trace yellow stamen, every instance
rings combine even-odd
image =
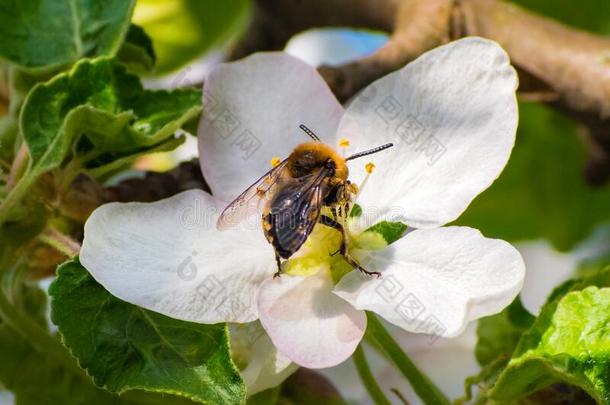
[[[346,148],[350,146],[350,143],[348,139],[346,138],[341,138],[339,141],[339,147],[344,148]]]
[[[370,162],[365,165],[365,170],[367,174],[360,185],[357,188],[357,192],[353,199],[354,203],[358,198],[365,186],[368,181],[369,178],[373,171],[374,171],[375,167],[374,163]]]
[[[280,158],[276,156],[275,156],[270,160],[270,164],[274,167],[278,166],[281,162]]]

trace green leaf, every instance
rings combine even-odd
[[[88,377],[74,373],[65,367],[50,360],[42,354],[33,349],[23,338],[7,326],[0,323],[0,379],[0,384],[14,393],[16,400],[16,405],[61,404],[132,405],[193,405],[192,401],[170,395],[163,395],[138,391],[130,391],[120,396],[103,390],[95,386]]]
[[[226,0],[222,1],[210,0],[138,0],[136,7],[133,21],[142,27],[152,37],[158,59],[155,74],[163,74],[177,69],[214,47],[220,45],[234,35],[244,26],[247,19],[249,0]]]
[[[79,369],[74,358],[65,350],[66,360],[74,367],[70,368],[47,355],[48,353],[36,351],[24,338],[0,319],[0,386],[11,390],[15,396],[17,405],[36,405],[41,403],[60,404],[70,403],[79,404],[89,403],[115,405],[163,405],[193,405],[192,401],[171,395],[163,395],[138,391],[129,391],[120,397],[96,387],[87,375],[73,371]],[[12,293],[15,307],[45,329],[39,331],[47,334],[47,294],[37,286],[24,284]]]
[[[5,0],[0,8],[0,57],[24,68],[49,68],[73,63],[83,57],[90,57],[114,54],[118,49],[128,28],[134,4],[134,0],[68,0],[64,1],[48,0]]]
[[[118,52],[117,57],[120,62],[128,67],[130,71],[144,73],[152,70],[156,61],[156,57],[151,39],[142,28],[134,24],[131,24],[124,42]]]
[[[408,226],[401,222],[382,221],[372,226],[365,230],[365,232],[371,232],[376,233],[382,236],[385,241],[388,245],[394,242],[403,236],[404,232],[407,230]]]
[[[144,90],[137,76],[127,73],[125,68],[111,59],[99,58],[95,60],[84,60],[76,64],[71,71],[57,76],[46,83],[36,85],[25,101],[20,116],[21,129],[30,153],[30,164],[26,173],[0,207],[0,225],[9,216],[8,212],[23,196],[41,174],[60,167],[70,156],[71,164],[65,166],[64,181],[67,182],[82,171],[90,167],[100,168],[104,164],[158,149],[162,146],[165,151],[169,145],[177,146],[176,142],[169,142],[179,128],[197,116],[201,110],[201,90],[183,89],[171,91],[160,90],[156,91]]]
[[[516,144],[509,162],[501,176],[490,188],[475,199],[457,223],[478,228],[487,236],[511,241],[540,238],[548,239],[557,249],[568,250],[588,235],[595,226],[610,220],[608,205],[610,198],[610,187],[594,189],[585,183],[581,174],[585,161],[585,150],[577,135],[577,127],[573,121],[545,106],[520,103],[520,123]]]
[[[362,214],[362,207],[356,203],[355,203],[352,208],[350,212],[350,217],[360,217]]]
[[[508,360],[512,354],[522,334],[533,324],[535,317],[528,312],[523,306],[519,297],[517,297],[512,304],[505,308],[501,313],[483,318],[478,321],[477,330],[477,334],[478,338],[475,350],[475,354],[478,362],[483,367],[499,359],[503,359]]]
[[[115,298],[99,285],[75,259],[59,267],[57,278],[49,289],[52,300],[52,320],[58,327],[64,342],[97,385],[113,392],[120,393],[134,389],[178,395],[204,403],[217,404],[243,403],[245,399],[245,387],[237,370],[230,357],[226,325],[205,325],[176,320],[138,307]]]
[[[489,403],[489,392],[508,363],[508,359],[499,357],[495,360],[490,362],[483,366],[478,374],[473,376],[467,377],[464,384],[466,393],[464,402],[471,403],[476,405]],[[478,390],[476,397],[473,400],[473,395],[472,391],[474,386],[477,386]]]
[[[170,92],[144,90],[137,77],[126,72],[124,67],[116,64],[110,59],[98,59],[93,61],[85,60],[77,64],[71,72],[59,75],[47,83],[35,86],[24,104],[21,116],[21,125],[30,153],[35,172],[43,172],[58,167],[70,151],[74,141],[80,141],[75,151],[78,155],[95,151],[98,157],[104,152],[125,152],[155,146],[173,135],[184,123],[198,114],[201,108],[200,91],[192,89],[183,89]],[[82,133],[85,139],[78,138]]]
[[[537,391],[553,383],[562,382],[579,386],[600,403],[610,404],[610,331],[607,326],[610,322],[610,288],[601,288],[595,285],[608,286],[610,279],[610,267],[594,277],[566,282],[554,291],[530,330],[524,333],[507,367],[502,373],[490,394],[493,399],[501,401],[513,401]]]

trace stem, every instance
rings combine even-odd
[[[25,316],[10,303],[3,288],[0,288],[0,318],[4,322],[18,333],[34,347],[40,353],[52,359],[78,375],[82,376],[86,376],[84,370],[79,367],[76,362],[64,346],[54,337],[27,316]]]
[[[27,147],[24,142],[19,149],[11,167],[7,184],[10,188],[14,187],[21,175],[24,169],[24,165],[26,165],[28,161],[28,151]]]
[[[39,240],[44,243],[52,247],[58,251],[71,258],[77,254],[80,249],[79,243],[75,241],[71,238],[55,229],[51,228],[46,228],[39,236]]]
[[[359,375],[370,396],[376,405],[390,405],[391,403],[380,388],[371,371],[361,344],[356,349],[352,358],[353,358],[355,364]]]
[[[407,379],[414,390],[424,403],[429,404],[443,404],[447,405],[451,402],[434,383],[424,374],[420,371],[393,338],[374,314],[367,312],[367,319],[368,323],[367,330],[367,335],[373,340],[374,344],[401,372]]]

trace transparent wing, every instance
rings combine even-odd
[[[243,220],[256,213],[262,212],[262,208],[263,203],[273,196],[272,190],[276,187],[279,179],[284,171],[287,163],[287,158],[274,168],[273,168],[262,176],[231,202],[223,211],[217,221],[216,228],[221,230],[230,228],[238,224]]]

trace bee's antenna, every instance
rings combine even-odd
[[[307,127],[303,124],[300,124],[299,127],[302,130],[313,139],[316,141],[320,141],[320,138]]]
[[[388,143],[378,147],[365,151],[354,154],[350,156],[345,159],[346,161],[351,160],[365,156],[379,152],[388,148],[392,147],[393,145],[392,143]]]

